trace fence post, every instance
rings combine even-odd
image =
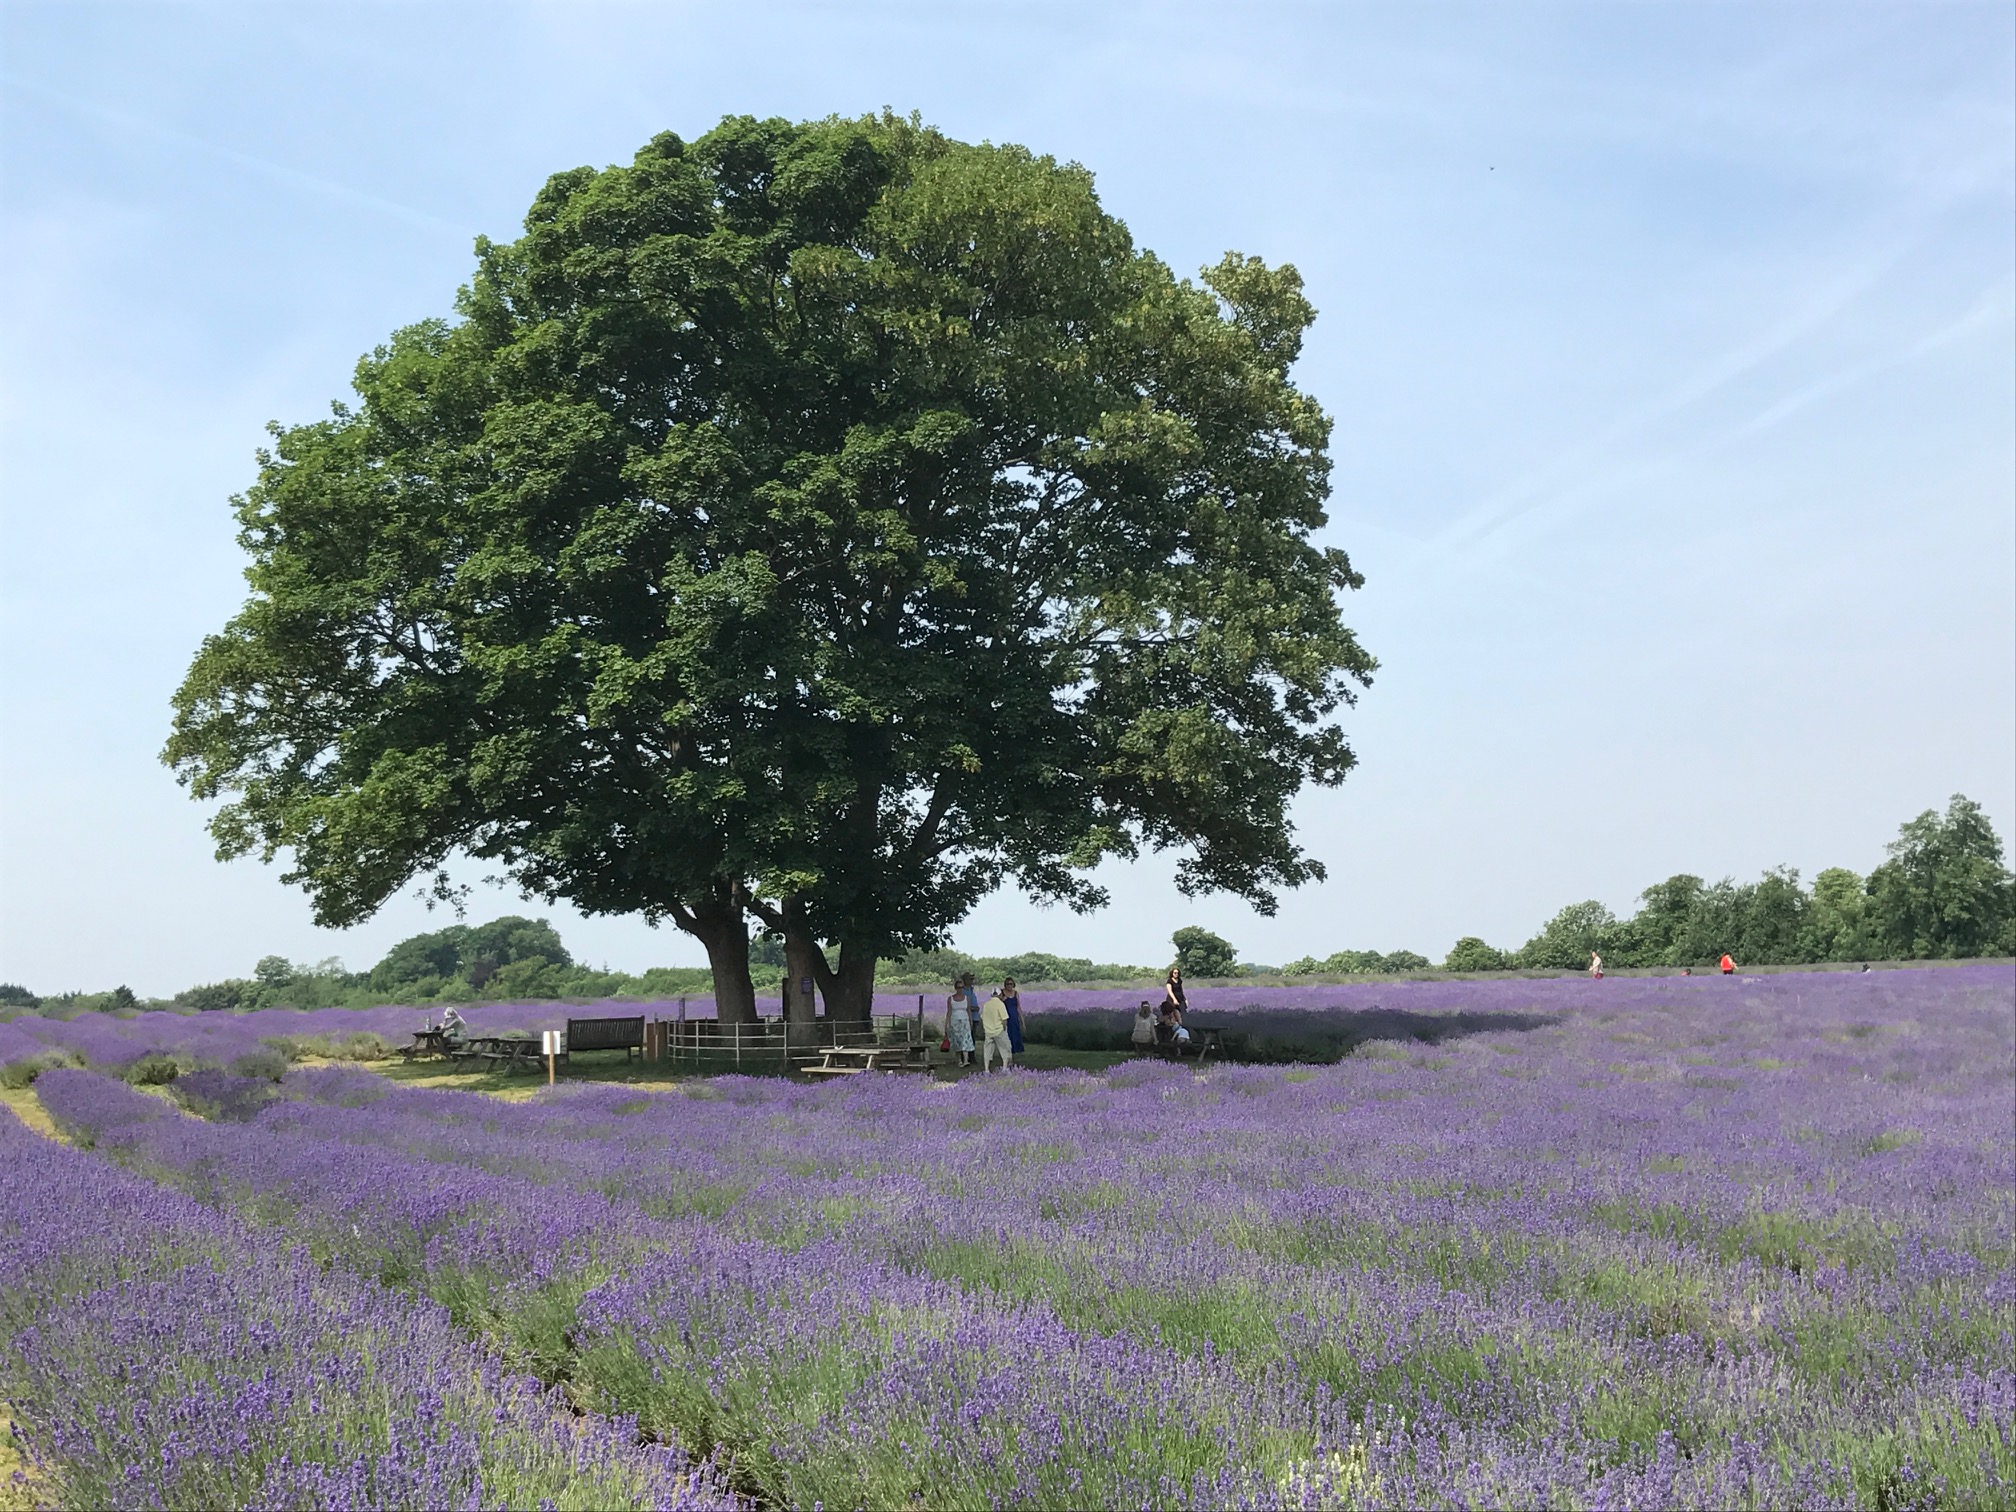
[[[738,1019],[735,1024],[735,1064],[739,1072],[742,1062],[742,1022]]]

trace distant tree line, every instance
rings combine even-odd
[[[1455,942],[1440,969],[1453,972],[1581,969],[1594,949],[1616,967],[1708,966],[1726,950],[1745,966],[2016,955],[2016,887],[1999,838],[1979,804],[1956,794],[1943,814],[1931,809],[1904,824],[1882,863],[1865,878],[1846,868],[1823,869],[1808,888],[1792,868],[1776,867],[1751,884],[1679,874],[1644,890],[1637,913],[1622,919],[1593,899],[1563,908],[1518,950],[1501,950],[1472,935]],[[0,983],[0,1014],[24,1011],[119,1011],[148,1006],[215,1011],[440,1002],[665,997],[711,991],[710,968],[655,968],[635,975],[578,964],[548,920],[506,916],[477,926],[457,924],[400,941],[369,971],[349,973],[337,959],[300,965],[273,954],[258,961],[250,977],[205,984],[144,1004],[128,987],[42,998],[17,984]],[[1163,969],[1033,952],[995,957],[944,949],[914,951],[879,964],[878,981],[890,987],[941,985],[968,971],[984,981],[1013,976],[1023,983],[1134,981]],[[1435,969],[1415,952],[1338,951],[1324,958],[1304,957],[1282,967],[1239,961],[1229,940],[1193,925],[1174,933],[1175,959],[1189,978],[1403,974]],[[760,929],[749,940],[750,975],[760,991],[785,974],[785,946],[779,935]]]
[[[2016,955],[2016,891],[2000,840],[1979,804],[1956,793],[1943,814],[1930,809],[1903,825],[1884,862],[1865,878],[1846,868],[1823,869],[1807,888],[1794,868],[1776,867],[1751,884],[1679,874],[1644,890],[1637,913],[1622,919],[1593,899],[1563,908],[1517,951],[1499,951],[1475,936],[1459,940],[1443,963],[1446,970],[1574,969],[1586,966],[1592,949],[1617,967],[1705,966],[1727,951],[1743,965],[1784,965],[1875,960],[1949,959]]]

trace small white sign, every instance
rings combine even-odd
[[[809,976],[801,977],[800,986],[800,993],[806,995],[810,995],[813,989],[813,978]]]
[[[542,1053],[548,1056],[554,1056],[561,1053],[562,1045],[563,1031],[553,1030],[544,1030],[542,1034]]]

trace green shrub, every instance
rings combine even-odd
[[[288,1057],[275,1048],[265,1047],[238,1057],[229,1068],[232,1074],[241,1077],[254,1077],[273,1082],[281,1081],[290,1066]]]
[[[39,1074],[46,1070],[80,1066],[84,1063],[72,1051],[52,1050],[0,1066],[0,1087],[17,1090],[30,1086]]]
[[[133,1085],[166,1085],[174,1081],[182,1068],[174,1057],[156,1053],[144,1056],[126,1067],[122,1074],[124,1080]]]

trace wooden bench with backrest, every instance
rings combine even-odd
[[[619,1049],[632,1052],[641,1059],[643,1054],[645,1018],[639,1016],[620,1018],[567,1019],[563,1059],[577,1052]]]

